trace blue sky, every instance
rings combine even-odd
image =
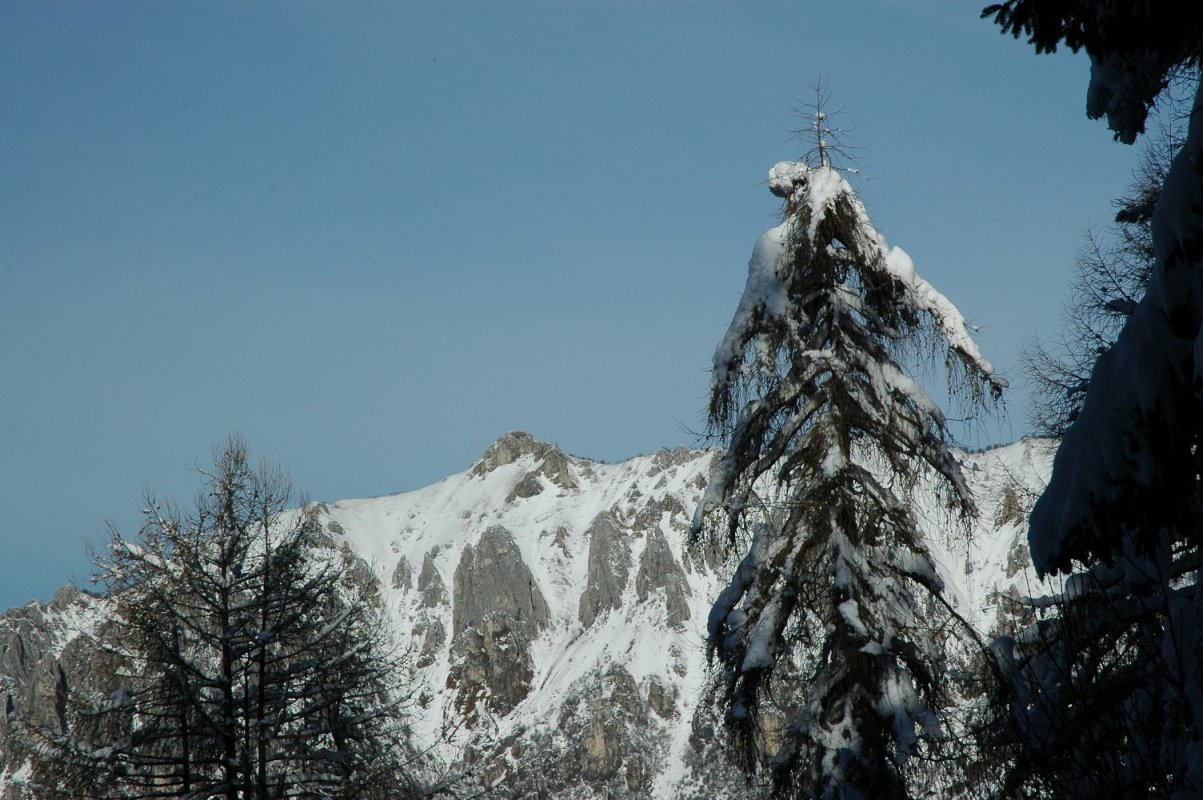
[[[794,108],[823,74],[860,151],[860,193],[877,225],[980,328],[982,349],[1013,382],[1008,420],[988,419],[963,437],[971,445],[1018,438],[1027,428],[1017,350],[1034,335],[1054,335],[1082,227],[1106,222],[1137,155],[1083,115],[1088,63],[1070,54],[1040,57],[979,19],[975,4],[939,0],[814,2],[515,0],[511,2],[74,2],[7,0],[0,11],[0,283],[0,608],[48,596],[63,582],[88,576],[84,544],[101,540],[107,520],[133,535],[144,488],[189,503],[214,446],[235,429],[315,500],[370,496],[417,488],[466,468],[502,432],[520,427],[575,454],[610,460],[697,441],[703,422],[710,356],[738,301],[752,245],[779,209],[764,182],[772,163],[799,155]]]

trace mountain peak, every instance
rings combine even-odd
[[[514,462],[524,456],[533,456],[536,460],[540,459],[550,450],[559,450],[556,445],[543,442],[534,438],[531,434],[521,430],[514,430],[504,434],[493,442],[473,467],[471,472],[472,476],[482,476],[497,468]]]
[[[503,435],[493,443],[473,466],[468,474],[473,477],[483,477],[500,467],[516,462],[528,456],[535,464],[522,483],[527,484],[525,491],[519,490],[517,495],[525,497],[538,493],[542,488],[536,476],[542,476],[563,489],[576,489],[577,485],[569,466],[570,459],[556,444],[540,441],[525,431],[515,430]]]

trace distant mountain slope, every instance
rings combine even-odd
[[[729,558],[714,548],[690,551],[686,539],[689,522],[716,456],[715,451],[663,451],[611,465],[577,458],[519,431],[501,436],[470,469],[412,493],[320,505],[330,556],[344,560],[348,578],[378,601],[395,626],[398,643],[413,650],[411,673],[417,734],[448,760],[470,766],[474,779],[497,788],[498,796],[562,798],[689,798],[737,796],[746,786],[723,762],[718,724],[706,705],[705,622],[712,600],[728,578]],[[915,504],[959,610],[986,634],[1008,623],[1006,597],[1029,592],[1024,519],[1050,468],[1051,451],[1045,442],[1028,440],[962,457],[982,513],[970,532],[948,527],[938,497],[924,496]],[[0,722],[0,800],[28,797],[21,787],[24,770],[6,744],[17,712],[53,722],[58,700],[73,680],[86,680],[88,654],[73,632],[97,623],[104,602],[67,589],[48,605],[30,604],[0,615],[0,685],[5,707]]]

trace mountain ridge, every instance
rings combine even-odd
[[[478,782],[493,786],[500,796],[561,798],[610,797],[690,798],[735,795],[747,785],[722,760],[721,725],[704,700],[709,677],[705,653],[705,619],[734,562],[718,545],[687,546],[689,524],[719,450],[666,449],[610,464],[573,456],[520,430],[502,435],[467,469],[413,492],[316,504],[330,557],[342,559],[346,577],[388,618],[397,641],[413,651],[407,682],[414,688],[416,740],[433,743],[442,760],[470,769]],[[1007,600],[1033,579],[1023,539],[1024,516],[1048,473],[1052,450],[1044,440],[1025,439],[1011,445],[959,455],[981,511],[966,535],[942,529],[939,497],[924,493],[915,504],[954,604],[985,635],[1008,625]],[[48,604],[31,603],[0,615],[0,671],[5,709],[0,721],[0,799],[30,798],[22,784],[23,768],[9,743],[17,713],[51,721],[74,676],[87,671],[87,654],[70,632],[87,625],[101,600],[67,587]]]

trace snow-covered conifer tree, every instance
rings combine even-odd
[[[820,91],[812,126],[815,148],[804,161],[780,162],[769,171],[770,191],[784,199],[784,220],[761,235],[750,260],[747,284],[734,317],[714,356],[709,416],[711,432],[728,443],[695,516],[694,531],[728,536],[732,546],[747,544],[747,553],[709,616],[709,649],[721,664],[726,714],[743,767],[755,769],[758,715],[776,669],[789,663],[802,680],[802,707],[785,711],[791,719],[771,764],[777,796],[890,798],[913,796],[905,765],[940,739],[940,711],[946,654],[936,639],[950,617],[941,599],[942,584],[909,506],[910,494],[922,478],[941,486],[954,512],[968,515],[974,511],[939,408],[903,368],[903,356],[933,344],[943,348],[952,382],[976,401],[999,396],[1005,383],[980,354],[956,308],[917,272],[905,252],[888,246],[840,170],[831,163],[833,148]]]
[[[1203,94],[1195,93],[1185,140],[1168,169],[1150,222],[1154,260],[1143,299],[1135,305],[1117,338],[1095,363],[1082,407],[1059,447],[1049,485],[1033,509],[1028,536],[1034,565],[1042,575],[1066,574],[1064,591],[1033,602],[1049,608],[1040,624],[998,644],[999,663],[1012,679],[1001,710],[1017,745],[1017,759],[1006,789],[1010,794],[1068,797],[1203,797],[1203,565],[1203,208]],[[1148,115],[1177,74],[1198,69],[1203,56],[1203,17],[1195,4],[1012,0],[985,9],[1007,33],[1027,37],[1040,53],[1062,45],[1085,50],[1092,60],[1086,112],[1093,118],[1106,117],[1118,140],[1131,144],[1144,129]]]

